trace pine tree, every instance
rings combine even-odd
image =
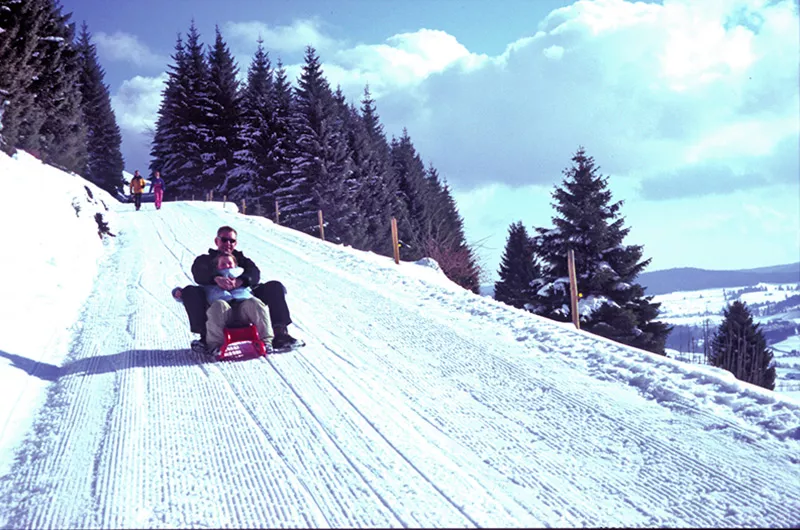
[[[235,156],[241,149],[240,133],[242,128],[242,103],[239,91],[239,83],[236,78],[238,69],[225,42],[217,26],[215,43],[208,56],[209,73],[208,80],[208,109],[205,122],[208,132],[208,142],[206,146],[205,167],[203,174],[204,187],[220,194],[228,194],[232,186],[238,186],[238,182],[229,183],[228,179],[231,174],[237,176]]]
[[[282,220],[286,225],[309,234],[318,234],[318,222],[317,211],[322,210],[325,223],[325,235],[327,240],[340,243],[346,230],[346,212],[349,208],[349,199],[346,184],[348,165],[345,139],[331,90],[323,75],[316,51],[310,46],[306,48],[305,63],[296,92],[294,115],[297,134],[297,150],[295,158],[295,169],[290,179],[283,182],[278,194],[281,202]]]
[[[357,164],[362,172],[362,186],[360,192],[360,203],[366,218],[368,239],[365,243],[365,248],[389,256],[393,256],[390,219],[398,214],[397,207],[400,199],[397,182],[393,175],[390,163],[390,148],[368,86],[366,85],[361,103],[361,122],[368,141]]]
[[[774,364],[773,352],[767,348],[765,339],[759,325],[755,323],[745,303],[737,300],[724,310],[724,319],[713,338],[709,361],[712,366],[720,367],[731,372],[738,379],[771,390],[775,388],[776,370]]]
[[[274,215],[274,194],[277,187],[275,176],[279,169],[275,156],[277,133],[273,73],[268,55],[263,48],[263,41],[259,38],[257,49],[248,71],[247,82],[243,90],[242,101],[243,114],[241,134],[242,148],[237,157],[236,172],[229,177],[229,197],[236,202],[246,198],[252,206],[252,211],[258,214],[270,216]]]
[[[397,210],[398,233],[403,243],[401,247],[401,254],[404,259],[411,260],[421,259],[425,254],[427,239],[423,228],[428,222],[428,205],[430,196],[425,175],[425,168],[405,128],[403,134],[399,140],[393,138],[390,148],[393,177],[398,185],[398,195],[402,201]]]
[[[534,281],[535,294],[531,307],[535,313],[560,321],[568,321],[570,304],[567,259],[568,250],[572,249],[575,254],[578,287],[585,300],[598,308],[581,317],[581,328],[616,341],[664,355],[664,346],[670,327],[654,320],[658,315],[659,304],[644,296],[644,289],[633,281],[651,260],[641,261],[643,246],[621,244],[629,231],[619,213],[622,202],[611,203],[611,193],[607,188],[607,179],[599,175],[592,158],[587,156],[581,147],[572,158],[573,166],[564,171],[565,179],[553,194],[555,208],[559,215],[553,218],[554,229],[536,228],[538,235],[534,237],[534,247],[542,262],[542,277]]]
[[[34,103],[35,94],[31,87],[41,71],[41,65],[36,54],[37,46],[51,6],[51,0],[27,0],[23,2],[8,0],[0,0],[0,69],[0,130],[3,140],[3,150],[11,155],[25,138],[24,123],[36,118]],[[38,137],[38,131],[41,126],[41,119],[36,126],[28,128]]]
[[[80,88],[82,96],[82,105],[83,120],[87,131],[87,164],[85,177],[103,189],[113,194],[124,186],[123,170],[124,164],[121,152],[121,134],[111,104],[108,87],[103,83],[105,73],[98,63],[95,46],[91,42],[87,24],[83,23],[77,46],[80,60]]]
[[[272,97],[274,138],[275,142],[270,155],[276,165],[276,170],[274,174],[275,186],[272,199],[280,211],[285,200],[293,195],[292,185],[297,172],[297,124],[295,118],[295,104],[292,92],[292,87],[287,78],[286,71],[279,58],[274,73],[274,81]],[[275,214],[275,207],[273,206],[267,210]]]
[[[70,171],[84,173],[86,166],[86,131],[83,124],[81,108],[81,94],[79,84],[79,59],[74,41],[75,29],[74,23],[69,22],[71,15],[63,13],[58,1],[51,3],[35,52],[40,64],[40,72],[32,84],[31,89],[36,95],[34,107],[42,116],[41,126],[38,131],[31,130],[31,139],[38,137],[36,141],[22,143],[24,148],[38,149],[43,161]]]
[[[533,298],[534,294],[532,284],[540,275],[540,271],[535,259],[534,246],[524,224],[520,221],[510,225],[509,232],[499,271],[500,280],[495,283],[495,299],[518,308],[524,308]]]
[[[207,122],[210,106],[208,94],[208,67],[196,27],[192,20],[185,45],[179,34],[173,58],[175,64],[170,66],[169,78],[162,97],[151,154],[150,170],[159,170],[164,177],[171,180],[170,193],[179,199],[202,198],[210,189],[203,180],[203,172],[207,163],[213,156],[210,152],[210,135]]]
[[[344,176],[344,182],[348,204],[348,208],[343,208],[340,215],[344,216],[341,220],[342,231],[340,235],[343,242],[359,249],[365,250],[369,248],[368,220],[369,192],[366,186],[368,179],[368,151],[369,141],[363,121],[357,110],[352,104],[348,104],[340,87],[337,87],[334,100],[338,115],[339,127],[343,134],[346,144],[345,156],[348,169]]]
[[[149,166],[150,172],[159,171],[165,176],[169,175],[173,180],[170,190],[171,193],[182,198],[188,198],[187,193],[177,193],[178,187],[176,168],[180,168],[184,164],[183,153],[179,148],[178,142],[180,137],[181,94],[182,76],[185,69],[186,53],[180,33],[177,38],[174,54],[171,57],[175,64],[167,65],[170,71],[162,96],[155,132],[150,151],[151,159]]]

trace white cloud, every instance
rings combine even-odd
[[[93,36],[93,40],[95,44],[100,58],[104,60],[128,62],[141,67],[164,68],[168,62],[169,58],[154,53],[134,35],[122,32],[116,32],[110,35],[106,33],[100,32]]]
[[[319,52],[334,49],[340,46],[339,42],[324,33],[322,29],[323,23],[316,19],[294,20],[291,25],[279,26],[272,26],[258,21],[244,22],[229,22],[224,25],[224,34],[226,39],[244,49],[254,49],[257,41],[260,37],[266,50],[277,52],[301,52],[309,45],[315,48]]]
[[[746,0],[665,0],[663,4],[611,0],[581,1],[552,12],[532,34],[510,44],[495,58],[471,52],[452,35],[432,28],[394,35],[380,43],[347,45],[325,34],[320,21],[298,21],[289,26],[271,27],[256,23],[227,25],[225,35],[253,49],[260,32],[269,51],[301,51],[308,43],[317,47],[326,77],[334,88],[340,84],[349,100],[356,104],[368,82],[388,135],[398,135],[405,126],[425,162],[432,162],[454,188],[471,240],[496,237],[489,266],[495,270],[509,223],[522,219],[527,225],[548,225],[552,211],[547,198],[579,144],[596,160],[602,174],[615,176],[610,186],[615,197],[627,200],[623,215],[631,214],[632,236],[638,233],[660,267],[687,265],[727,268],[694,259],[708,247],[694,242],[679,248],[683,234],[670,233],[647,215],[664,215],[683,201],[706,220],[723,219],[730,211],[730,197],[742,189],[754,201],[767,201],[775,190],[797,194],[800,81],[797,6],[793,0],[758,2]],[[796,252],[797,237],[771,231],[773,238],[758,242],[759,257]],[[140,110],[156,114],[151,96],[159,92],[141,82],[139,96],[130,100],[128,124]],[[796,202],[783,202],[773,208],[786,214],[795,232],[800,221]],[[723,235],[724,226],[708,223],[700,236],[733,242],[737,236]],[[287,64],[288,78],[295,82],[303,64]]]
[[[159,77],[151,77],[137,76],[123,82],[119,89],[112,97],[112,103],[118,124],[120,128],[140,133],[144,133],[154,129],[158,111],[161,101],[161,94],[168,77],[166,73],[162,73]]]

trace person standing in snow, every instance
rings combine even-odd
[[[207,351],[213,355],[217,356],[224,341],[224,328],[228,326],[248,325],[252,323],[256,326],[260,338],[264,344],[268,353],[271,349],[272,337],[269,314],[266,305],[260,300],[254,297],[249,287],[245,286],[226,288],[216,284],[203,286],[209,306],[206,312],[207,318]],[[218,254],[215,260],[217,274],[222,278],[234,280],[244,274],[244,269],[237,266],[236,258],[231,254]]]
[[[165,190],[165,185],[164,181],[161,177],[159,171],[154,171],[154,178],[150,182],[150,187],[149,192],[154,192],[155,205],[156,209],[160,209],[162,202],[163,198],[163,194]]]
[[[130,191],[134,201],[136,211],[140,209],[141,205],[142,195],[146,182],[140,174],[138,170],[135,170],[134,175],[129,185]]]
[[[285,299],[286,289],[280,281],[270,281],[260,285],[260,271],[256,264],[235,248],[238,242],[236,230],[229,226],[223,226],[218,229],[215,241],[216,249],[209,249],[208,253],[198,256],[194,261],[192,267],[193,278],[197,284],[173,289],[173,297],[183,303],[189,319],[191,332],[200,333],[200,340],[193,341],[193,349],[207,349],[207,311],[209,306],[204,287],[216,285],[226,290],[234,289],[243,286],[251,288],[252,294],[267,306],[274,336],[272,343],[273,348],[280,349],[294,346],[298,341],[287,332],[288,325],[292,323],[288,306]],[[215,259],[221,254],[232,254],[239,266],[244,272],[235,279],[225,278],[218,273]]]

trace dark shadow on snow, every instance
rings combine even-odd
[[[47,363],[34,361],[25,357],[13,354],[0,350],[0,358],[8,359],[14,367],[22,370],[28,374],[39,378],[45,381],[54,381],[60,376],[60,367]]]
[[[66,362],[62,367],[43,362],[35,361],[26,357],[10,353],[0,350],[0,358],[8,359],[14,367],[22,370],[28,374],[48,382],[53,382],[65,375],[94,375],[114,372],[131,368],[158,366],[169,367],[193,365],[206,363],[235,361],[252,359],[256,357],[248,353],[233,356],[222,361],[216,361],[213,357],[194,353],[187,349],[179,350],[131,350],[109,355],[100,355]]]

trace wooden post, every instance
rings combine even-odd
[[[279,204],[277,199],[275,199],[275,220],[276,224],[280,225],[280,215]]]
[[[570,289],[571,307],[571,311],[573,323],[577,329],[580,329],[580,316],[578,312],[578,291],[576,273],[574,251],[570,248],[568,251],[568,266]]]
[[[322,210],[318,210],[319,228],[320,232],[320,236],[323,241],[325,240],[324,231],[323,218],[323,214]]]
[[[192,201],[196,200],[195,199],[195,196],[193,192],[192,197]]]
[[[213,193],[214,193],[212,189],[210,192],[210,201],[213,201]]]
[[[244,198],[243,198],[241,203],[242,207],[242,214],[245,215],[246,215],[246,203]]]
[[[223,197],[223,207],[225,207],[227,200],[227,195],[226,193]]]
[[[399,265],[399,239],[398,234],[397,221],[395,217],[391,217],[391,232],[393,251],[395,263]]]

